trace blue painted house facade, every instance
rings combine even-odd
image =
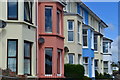
[[[83,8],[79,2],[77,5],[77,13],[83,16],[83,34],[82,32],[83,38],[83,47],[82,51],[83,63],[85,70],[85,76],[87,76],[91,78],[94,78],[95,77],[94,62],[94,45],[93,47],[94,43],[94,29],[90,26],[89,25],[89,13],[84,7]]]

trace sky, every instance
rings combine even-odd
[[[105,29],[105,33],[104,31],[105,36],[113,40],[114,42],[112,44],[112,49],[113,57],[113,61],[117,63],[118,61],[118,3],[116,2],[85,2],[85,3],[96,15],[97,13],[97,17],[98,15],[109,27]]]

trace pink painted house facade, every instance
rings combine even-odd
[[[64,76],[64,44],[63,27],[63,7],[64,7],[62,3],[58,2],[39,2],[38,5],[38,50],[37,65],[38,77],[41,78],[63,78]]]

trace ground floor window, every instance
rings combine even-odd
[[[52,73],[52,57],[53,49],[51,48],[45,48],[45,74],[51,75]]]
[[[62,51],[60,50],[58,50],[57,59],[57,74],[61,74],[62,62]]]
[[[81,56],[82,55],[78,54],[78,64],[80,64]]]
[[[108,73],[108,61],[104,61],[104,73]]]
[[[70,53],[68,54],[69,58],[69,64],[74,64],[74,54],[72,53]]]
[[[31,75],[31,53],[32,43],[30,42],[24,41],[24,74],[29,75]]]
[[[10,39],[8,39],[7,46],[7,68],[11,70],[12,72],[16,72],[17,74],[17,61],[18,47],[18,40]]]
[[[98,59],[95,59],[95,70],[98,70]]]
[[[88,75],[88,68],[89,70],[88,65],[88,57],[84,57],[83,60],[84,67],[85,69],[85,75]]]

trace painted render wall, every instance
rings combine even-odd
[[[26,40],[32,42],[33,42],[32,47],[32,74],[31,72],[32,76],[36,76],[36,30],[35,17],[36,19],[35,13],[36,15],[35,11],[34,11],[33,12],[33,25],[28,23],[24,21],[24,6],[23,6],[24,4],[20,2],[18,2],[18,20],[7,20],[7,2],[0,2],[0,19],[1,19],[7,22],[7,26],[3,29],[0,30],[0,43],[3,45],[0,45],[0,68],[5,69],[7,68],[7,39],[18,39],[18,75],[23,75],[24,73],[24,40]],[[28,28],[28,24],[29,25],[31,26],[29,30]],[[35,4],[33,7],[33,9],[35,10],[34,7],[35,9]],[[19,14],[20,13],[22,14]]]
[[[98,34],[98,39],[97,37],[98,43],[97,41],[98,45],[97,48],[98,46],[98,51],[94,51],[95,55],[95,59],[99,60],[98,61],[98,72],[103,74],[103,57],[102,48],[104,48],[100,46],[102,46],[100,38],[101,39],[103,39],[103,37],[99,35]]]
[[[83,52],[81,53],[83,53],[82,57],[85,58],[83,57],[88,57],[89,62],[88,65],[89,66],[88,73],[89,71],[88,75],[90,78],[95,77],[94,66],[94,61],[92,61],[92,58],[94,60],[94,49],[91,49],[91,36],[90,38],[91,33],[91,29],[88,29],[88,48],[83,48]],[[92,65],[93,63],[93,67]]]
[[[103,61],[108,61],[108,73],[110,74],[114,73],[112,71],[112,64],[111,66],[112,62],[112,54],[111,50],[109,46],[112,46],[110,45],[111,41],[107,40],[102,41],[104,42],[108,42],[108,53],[103,53]],[[103,67],[104,67],[104,66],[103,65]]]
[[[64,15],[64,34],[65,38],[64,43],[65,45],[63,46],[67,46],[69,50],[69,52],[67,53],[65,53],[65,59],[64,57],[65,63],[69,63],[68,54],[69,53],[74,53],[75,55],[75,62],[74,60],[75,64],[78,64],[78,54],[81,54],[82,55],[82,18],[76,14],[75,15],[71,15],[67,14],[69,15]],[[74,20],[74,42],[68,42],[68,31],[67,26],[68,28],[67,23],[68,25],[67,21],[69,20]],[[78,28],[78,20],[81,24],[80,25],[80,43],[78,43],[78,34],[77,36]],[[82,56],[81,57],[81,61],[80,59],[81,62],[79,63],[82,63]]]

